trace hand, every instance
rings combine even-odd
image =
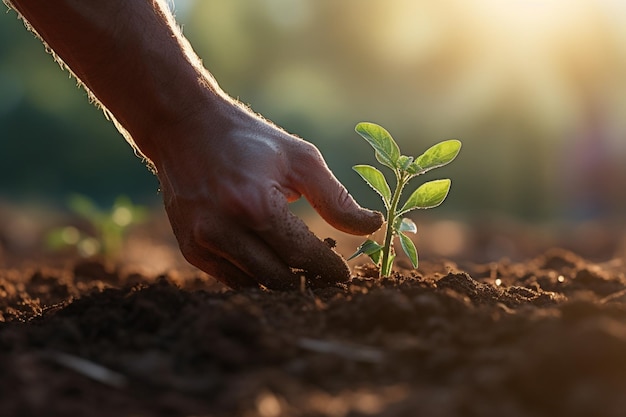
[[[187,260],[232,288],[263,286],[274,289],[298,288],[301,276],[305,276],[310,285],[319,286],[349,280],[350,272],[344,260],[310,231],[304,222],[289,211],[288,204],[304,196],[326,221],[336,228],[352,234],[369,234],[382,225],[382,214],[361,208],[329,170],[318,150],[311,144],[289,134],[233,103],[226,111],[190,118],[168,133],[171,146],[157,158],[153,158],[161,183],[165,207],[182,252]]]
[[[304,195],[325,219],[336,228],[355,234],[368,234],[381,226],[382,215],[359,207],[329,170],[315,147],[278,129],[227,97],[178,29],[164,1],[127,0],[54,2],[11,0],[12,4],[98,100],[136,150],[153,163],[160,179],[166,210],[183,254],[190,262],[233,288],[263,285],[269,288],[292,288],[300,284],[300,276],[305,276],[313,286],[349,279],[349,269],[342,259],[309,231],[306,225],[289,211],[288,203]]]

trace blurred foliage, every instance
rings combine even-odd
[[[100,110],[88,104],[87,94],[62,70],[45,51],[41,42],[25,29],[23,24],[11,13],[1,14],[0,33],[0,198],[61,204],[69,193],[87,194],[101,203],[113,200],[118,194],[127,194],[147,204],[158,201],[157,181],[139,161],[111,123],[106,120]]]
[[[69,225],[50,230],[47,236],[48,247],[52,249],[60,249],[67,246],[75,247],[79,255],[86,257],[100,255],[109,260],[115,260],[123,249],[124,239],[130,227],[145,221],[147,217],[147,207],[136,205],[126,196],[118,196],[109,210],[102,210],[94,201],[83,195],[75,194],[69,197],[67,204],[72,213],[87,223],[89,227],[85,230]]]
[[[626,33],[626,5],[610,0],[499,1],[427,0],[216,0],[174,0],[177,18],[198,54],[226,91],[279,125],[317,145],[340,180],[344,182],[361,203],[375,207],[379,204],[349,167],[374,158],[359,146],[352,126],[364,119],[387,126],[393,136],[405,139],[400,145],[409,155],[447,138],[459,138],[465,145],[463,156],[448,172],[455,185],[444,210],[471,214],[502,211],[527,218],[549,219],[619,215],[626,209],[626,139]],[[103,201],[122,192],[144,201],[156,201],[156,182],[98,110],[89,106],[84,92],[44,53],[41,45],[11,13],[1,17],[0,35],[0,197],[13,198],[43,195],[54,199],[75,191]]]

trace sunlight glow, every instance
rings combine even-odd
[[[112,218],[115,224],[122,227],[129,225],[133,219],[133,215],[130,209],[126,207],[120,206],[122,207],[116,207],[112,214]]]
[[[85,238],[78,243],[78,250],[80,255],[84,257],[89,257],[94,255],[98,253],[101,247],[100,242],[94,238]]]
[[[425,109],[440,117],[450,115],[462,117],[467,121],[475,120],[487,108],[529,115],[539,128],[552,137],[569,126],[581,110],[578,104],[585,93],[581,89],[595,90],[613,78],[618,71],[616,59],[626,53],[625,40],[617,36],[616,24],[604,2],[585,0],[479,0],[468,2],[461,0],[445,0],[438,2],[396,0],[391,2],[374,2],[367,11],[359,11],[353,24],[368,27],[361,32],[365,42],[375,50],[373,54],[392,71],[407,76],[412,73],[415,86],[405,88],[406,97],[423,97],[432,92]]]
[[[560,32],[575,20],[575,16],[583,10],[584,2],[573,0],[510,0],[506,1],[498,0],[482,0],[472,2],[479,14],[485,17],[485,21],[498,22],[503,26],[509,28],[513,25],[517,25],[516,30],[524,30],[527,35],[534,36],[541,35],[547,32]]]
[[[469,205],[513,207],[525,216],[542,215],[562,210],[563,201],[574,201],[565,189],[585,189],[581,181],[590,176],[566,151],[573,148],[583,156],[588,148],[609,149],[598,164],[608,166],[621,176],[614,187],[624,189],[625,165],[612,162],[626,158],[626,93],[626,2],[619,0],[374,0],[364,2],[360,0],[265,0],[250,3],[245,0],[217,0],[213,2],[196,2],[185,28],[204,60],[226,90],[248,102],[254,109],[319,144],[328,146],[334,140],[342,140],[348,120],[375,119],[396,126],[397,135],[413,146],[433,138],[463,137],[476,156],[489,155],[467,180],[491,184]],[[339,156],[329,155],[329,164],[343,164]],[[626,207],[626,198],[622,192],[617,200]],[[566,167],[581,174],[577,177],[569,176]],[[469,156],[464,163],[475,164]]]

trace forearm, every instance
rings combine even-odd
[[[166,6],[160,0],[9,0],[12,5],[54,52],[116,120],[130,136],[129,141],[137,145],[142,153],[152,161],[159,158],[162,135],[154,134],[166,126],[175,125],[201,108],[205,111],[212,106],[223,106],[228,100],[208,73],[176,26]]]

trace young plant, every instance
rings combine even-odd
[[[434,145],[417,158],[401,154],[397,144],[387,130],[377,124],[362,122],[357,125],[355,130],[374,148],[376,160],[393,171],[396,181],[394,190],[392,191],[383,173],[373,166],[367,165],[357,165],[352,168],[382,197],[386,211],[384,241],[382,245],[368,238],[349,259],[365,253],[379,268],[379,277],[390,276],[395,256],[393,241],[394,236],[398,236],[402,248],[409,258],[414,268],[418,267],[418,254],[414,244],[406,233],[417,233],[417,227],[412,220],[403,216],[415,209],[425,209],[437,207],[446,199],[451,183],[450,179],[443,179],[426,182],[418,188],[400,206],[400,201],[403,190],[410,180],[433,169],[446,165],[456,158],[461,148],[461,142],[457,140],[447,140]]]
[[[133,204],[127,196],[118,196],[110,209],[106,210],[100,209],[95,202],[83,195],[75,194],[68,199],[68,206],[72,212],[89,224],[91,230],[88,234],[72,226],[67,226],[54,229],[48,234],[48,247],[53,248],[60,248],[66,246],[74,246],[81,256],[88,257],[98,254],[111,261],[119,255],[123,247],[123,241],[130,227],[144,221],[147,216],[147,208]]]

